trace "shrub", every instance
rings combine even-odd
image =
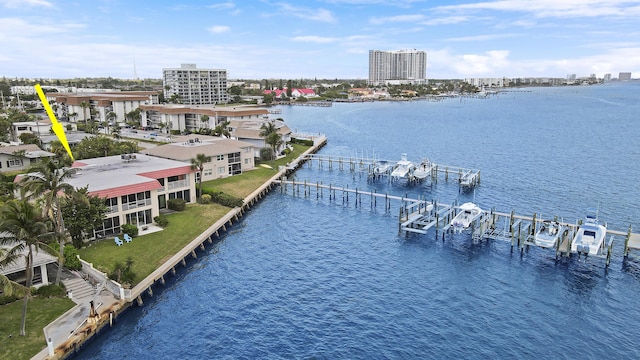
[[[313,146],[313,140],[309,139],[304,139],[292,138],[290,141],[290,143],[295,144],[300,144],[306,146]]]
[[[78,249],[71,244],[66,244],[64,247],[64,267],[71,270],[78,270],[82,269],[82,264],[80,263],[80,259],[78,259]],[[56,243],[51,243],[51,248],[56,251],[56,256],[60,248],[60,244]]]
[[[265,147],[260,149],[260,160],[263,161],[267,161],[272,160],[273,156],[273,152],[271,148],[269,147]]]
[[[64,266],[71,270],[79,270],[82,268],[81,263],[77,255],[78,255],[77,249],[71,244],[64,245]]]
[[[114,264],[113,271],[108,275],[110,279],[114,280],[121,284],[125,287],[129,287],[134,281],[136,276],[135,272],[132,271],[132,267],[134,263],[132,257],[128,257],[125,263],[118,262]]]
[[[201,203],[206,204],[207,204],[211,203],[212,197],[211,195],[207,194],[203,194],[201,197]]]
[[[18,296],[13,295],[9,296],[5,295],[0,295],[0,306],[3,305],[5,305],[16,301],[20,299]]]
[[[233,195],[226,194],[220,191],[217,191],[205,188],[203,191],[203,196],[208,194],[211,198],[211,201],[227,207],[241,207],[243,204],[243,199],[232,196]]]
[[[182,211],[186,208],[186,204],[185,200],[177,198],[175,199],[171,199],[167,201],[167,205],[169,209],[177,211]]]
[[[35,295],[46,298],[57,297],[65,297],[67,292],[64,286],[52,284],[50,284],[38,288],[32,291],[32,295]]]
[[[138,235],[138,231],[139,231],[137,226],[132,224],[125,224],[121,226],[122,232],[127,234],[132,237],[136,237]]]
[[[165,228],[168,224],[169,223],[167,217],[164,215],[155,216],[153,220],[161,227]]]

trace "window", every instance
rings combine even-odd
[[[146,192],[141,192],[134,194],[132,194],[121,196],[122,206],[122,210],[134,209],[134,208],[151,205],[151,200],[150,191],[144,191]]]
[[[27,129],[27,127],[25,126],[18,126],[17,129],[19,131],[26,131]]]
[[[22,160],[20,159],[9,159],[11,160],[7,160],[7,167],[17,167],[22,166]]]
[[[105,204],[107,208],[107,213],[113,212],[117,212],[118,210],[118,198],[116,197],[112,197],[114,198],[105,199]]]
[[[120,220],[119,216],[109,218],[105,219],[102,226],[98,228],[96,228],[94,232],[96,237],[104,237],[104,236],[120,232]]]
[[[213,169],[205,169],[204,172],[203,176],[208,176],[212,175],[213,171]]]
[[[221,161],[224,160],[224,155],[217,155],[216,159],[217,161]]]
[[[218,167],[218,174],[224,174],[225,172],[225,167]]]
[[[240,152],[235,152],[237,153],[232,153],[228,154],[228,163],[230,164],[235,163],[239,163],[241,160]]]
[[[163,178],[159,179],[156,180],[164,187],[165,183],[165,179]]]
[[[250,163],[250,159],[248,158],[247,158],[244,160],[244,164],[247,165],[251,164]]]

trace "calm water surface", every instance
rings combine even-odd
[[[155,296],[119,319],[118,324],[84,349],[78,357],[84,359],[145,358],[283,358],[510,358],[533,359],[547,358],[632,359],[640,353],[636,334],[640,321],[640,310],[636,300],[640,291],[640,263],[620,259],[622,239],[617,239],[616,254],[608,271],[600,259],[555,261],[553,252],[535,248],[522,256],[500,241],[474,244],[463,234],[436,241],[434,234],[398,236],[397,209],[362,208],[273,192],[254,208],[218,242],[163,288],[156,288]],[[617,230],[640,229],[640,192],[636,184],[640,176],[640,87],[636,82],[598,86],[532,89],[528,92],[510,92],[486,99],[455,99],[438,102],[335,104],[332,108],[284,107],[281,115],[293,130],[325,133],[330,141],[321,153],[338,156],[372,156],[397,161],[403,152],[416,161],[426,156],[437,163],[481,169],[483,181],[474,193],[459,193],[455,182],[410,187],[367,182],[365,177],[345,171],[305,167],[296,173],[296,179],[430,198],[443,202],[475,200],[481,207],[527,214],[557,215],[570,222],[582,217],[586,208],[599,206],[601,219]]]

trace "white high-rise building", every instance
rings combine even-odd
[[[412,50],[383,51],[379,50],[370,50],[369,55],[369,74],[368,83],[375,86],[389,84],[427,84],[426,72],[427,56],[425,51]]]
[[[181,103],[192,105],[226,103],[228,100],[227,91],[227,71],[223,69],[198,69],[195,64],[181,64],[181,68],[171,68],[163,69],[163,82],[165,99],[168,99],[177,94]]]

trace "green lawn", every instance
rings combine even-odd
[[[0,306],[0,359],[29,359],[47,346],[44,337],[43,328],[68,310],[75,306],[74,302],[67,298],[44,298],[34,297],[29,302],[27,308],[26,331],[26,336],[20,336],[21,317],[22,309],[22,300],[16,301],[10,304]]]
[[[167,215],[169,225],[162,231],[134,238],[132,242],[117,247],[112,238],[99,241],[92,245],[79,250],[80,257],[84,260],[91,263],[98,269],[109,274],[117,262],[124,263],[129,256],[134,260],[133,269],[136,275],[135,283],[139,282],[151,273],[169,258],[175,254],[228,212],[231,209],[215,204],[202,205],[196,204],[190,204],[184,211]]]
[[[297,144],[293,144],[294,150],[285,157],[274,161],[262,162],[272,168],[267,168],[257,165],[255,170],[244,172],[240,175],[234,176],[203,182],[203,188],[218,190],[223,192],[240,198],[244,198],[261,186],[267,180],[276,174],[280,165],[285,165],[304,153],[310,147]]]

